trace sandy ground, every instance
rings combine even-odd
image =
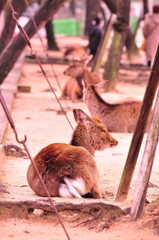
[[[13,104],[11,113],[15,123],[18,133],[19,139],[23,139],[26,133],[27,139],[27,145],[32,157],[43,147],[54,142],[60,142],[69,143],[72,133],[72,129],[65,116],[61,112],[59,104],[55,98],[55,95],[51,92],[48,84],[39,68],[36,64],[25,61],[22,70],[22,75],[17,86],[29,86],[31,90],[29,93],[17,92]],[[134,191],[138,172],[143,153],[146,134],[144,140],[140,153],[128,197],[124,203],[116,203],[115,198],[131,141],[132,134],[112,133],[119,143],[117,147],[112,149],[107,149],[100,152],[96,152],[95,157],[99,170],[103,198],[101,202],[118,205],[123,209],[131,206]],[[11,239],[30,239],[35,240],[50,239],[66,239],[64,232],[60,225],[55,220],[48,217],[42,217],[38,215],[25,218],[4,218],[0,219],[1,229],[1,238],[6,240]],[[123,240],[129,239],[130,240],[149,240],[158,239],[157,231],[150,227],[145,227],[143,219],[132,223],[129,220],[129,215],[119,218],[109,229],[98,232],[97,229],[92,229],[82,226],[74,227],[75,223],[72,224],[68,221],[64,220],[71,239],[79,239],[83,238],[87,240],[94,239],[105,239],[112,240],[116,239]],[[26,158],[5,157],[1,174],[1,180],[6,190],[1,196],[1,201],[35,201],[40,198],[35,195],[29,187],[26,178],[26,173],[30,160]],[[149,71],[142,72],[122,69],[120,73],[120,80],[117,87],[118,91],[114,93],[104,94],[103,97],[111,102],[115,102],[129,96],[142,100],[149,74]],[[147,198],[150,202],[158,198],[159,192],[158,175],[159,163],[157,158],[158,154],[156,154],[150,181],[152,183],[152,187],[148,189]],[[87,108],[83,102],[72,103],[71,101],[61,101],[63,108],[67,110],[67,115],[74,128],[76,124],[73,118],[72,108],[80,108],[89,113]],[[47,76],[55,91],[56,96],[59,97],[61,93],[57,83],[53,76],[52,67],[48,64],[44,64],[43,66]],[[67,79],[63,72],[68,65],[54,64],[53,66],[62,87]],[[4,144],[13,144],[18,145],[12,130],[9,125],[4,138]],[[44,55],[38,41],[34,39],[32,43],[39,55]],[[61,38],[58,39],[60,47],[70,45],[70,39]],[[62,52],[58,53],[49,53],[57,57],[62,57]],[[67,199],[66,202],[78,202],[84,200],[73,200]],[[56,203],[63,200],[55,198]],[[30,51],[26,48],[26,55]],[[77,38],[76,43],[81,40]],[[86,44],[84,39],[83,44]]]
[[[35,240],[37,239],[44,240],[48,239],[49,240],[62,240],[67,239],[62,228],[58,224],[58,226],[53,223],[53,222],[45,220],[29,220],[9,219],[9,220],[1,222],[1,238],[7,240],[11,239],[22,240],[27,240],[31,239]],[[67,230],[71,240],[75,239],[78,240],[84,239],[88,240],[96,240],[100,239],[102,240],[106,239],[111,240],[128,240],[126,239],[133,240],[137,239],[140,240],[157,240],[159,237],[155,233],[153,234],[152,230],[133,223],[132,224],[122,223],[124,224],[116,223],[110,229],[99,232],[83,227],[72,227],[68,224],[66,224]]]

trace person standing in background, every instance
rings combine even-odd
[[[103,35],[102,21],[101,20],[99,17],[96,17],[92,22],[92,24],[89,30],[89,33],[88,38],[89,42],[88,47],[90,55],[93,55],[93,59],[95,57],[97,50]]]
[[[145,44],[145,52],[147,64],[148,67],[152,67],[156,52],[159,42],[159,5],[154,5],[152,14],[147,14],[145,17],[145,19],[142,31],[143,31],[143,35],[146,41]]]

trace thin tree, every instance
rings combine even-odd
[[[1,0],[0,3],[0,13],[2,11],[4,6],[6,2],[6,0]]]
[[[143,19],[145,15],[146,14],[149,12],[148,4],[148,0],[143,0],[143,15],[144,13]]]
[[[59,49],[59,48],[56,41],[54,33],[54,26],[52,22],[52,19],[48,21],[45,26],[46,32],[47,42],[47,46],[48,50],[58,51]]]
[[[148,5],[148,0],[143,0],[143,9],[142,14],[137,21],[136,26],[133,33],[130,28],[129,31],[126,41],[126,46],[128,57],[130,60],[131,58],[135,53],[135,55],[139,55],[139,50],[136,44],[136,40],[135,42],[137,32],[140,25],[140,23],[143,19],[144,21],[145,14],[149,12]]]
[[[116,1],[112,0],[103,0],[103,1],[107,6],[111,12],[111,13],[116,14],[117,9],[116,6]]]
[[[11,10],[8,4],[3,1],[3,8],[5,5],[4,11],[5,9],[5,20],[4,25],[8,27],[4,27],[0,38],[0,53],[2,52],[7,45],[11,39],[13,35],[16,24],[14,19],[13,19]],[[14,9],[16,9],[17,15],[16,14],[17,19],[18,19],[26,8],[26,5],[24,1],[18,0],[13,0],[12,3]]]
[[[26,45],[27,44],[22,35],[21,31],[7,46],[1,54],[0,57],[0,84],[2,83],[12,68],[24,49]],[[34,17],[36,24],[39,30],[42,27],[50,20],[60,7],[66,0],[58,0],[60,1],[52,0],[45,0],[44,2],[36,13]],[[33,24],[32,20],[30,20],[24,28],[29,38],[32,38],[36,32],[36,30]]]
[[[103,75],[104,79],[109,80],[106,86],[106,91],[114,90],[117,82],[119,69],[121,56],[124,44],[125,45],[126,40],[129,28],[129,22],[130,4],[130,0],[124,1],[126,0],[117,0],[117,6],[116,4],[117,14],[117,18],[113,26],[114,28],[114,33],[113,37],[108,56],[108,59],[105,65],[104,69],[104,73]]]

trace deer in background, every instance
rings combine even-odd
[[[73,101],[71,102],[79,101],[81,100],[82,102],[83,91],[82,93],[82,88],[78,83],[79,81],[82,82],[82,80],[79,80],[70,76],[67,80],[62,90],[62,95],[61,93],[60,99],[67,99]]]
[[[64,72],[65,75],[69,76],[69,77],[66,82],[63,89],[62,90],[62,94],[60,98],[62,99],[67,98],[73,101],[82,100],[83,93],[82,89],[83,90],[82,82],[83,76],[83,70],[85,62],[86,61],[82,61],[74,59],[73,61]]]
[[[96,150],[103,150],[103,149],[115,146],[118,144],[117,140],[113,138],[108,131],[106,126],[98,119],[89,117],[86,113],[79,109],[74,109],[73,112],[76,123],[77,121],[77,126],[73,134],[70,144],[60,143],[54,143],[47,146],[40,150],[38,154],[33,159],[42,178],[49,192],[52,197],[76,197],[81,198],[88,194],[91,197],[96,198],[100,198],[101,194],[99,182],[99,173],[95,161],[93,157]],[[42,196],[46,196],[45,192],[41,185],[41,183],[32,164],[30,164],[27,172],[27,176],[28,182],[31,188],[37,195]]]
[[[101,98],[99,90],[100,88],[101,90],[106,83],[106,81],[101,78],[97,72],[91,72],[87,66],[89,59],[82,59],[84,60],[75,61],[66,69],[65,74],[72,76],[78,76],[78,74],[81,74],[83,81],[82,89],[83,93],[83,100],[87,106],[89,111],[91,115],[100,119],[107,127],[109,131],[114,132],[130,132],[128,133],[134,132],[140,113],[141,105],[142,107],[142,102],[138,100],[126,100],[119,103],[111,104]],[[146,131],[147,131],[152,117],[152,110],[148,120]]]
[[[72,59],[77,58],[88,58],[88,47],[86,46],[78,45],[75,45],[71,46],[67,46],[65,50],[64,49],[63,57],[65,60],[70,59],[74,60]]]
[[[82,100],[83,96],[83,86],[82,81],[84,73],[84,69],[85,65],[89,62],[92,57],[91,55],[89,58],[81,59],[83,60],[74,59],[73,61],[64,72],[64,74],[70,76],[67,80],[62,91],[61,99],[67,98],[73,101]],[[102,80],[97,73],[93,73],[92,83],[96,84],[97,83],[102,81]]]
[[[113,104],[111,104],[103,100],[96,88],[97,88],[99,84],[92,84],[92,80],[94,76],[92,72],[91,73],[85,65],[84,70],[84,77],[83,100],[87,106],[92,116],[97,117],[106,125],[109,131],[114,132],[127,132],[129,133],[134,132],[140,113],[141,105],[142,107],[142,102],[133,100],[134,101],[124,101],[119,103]],[[148,129],[152,116],[152,110],[151,112],[148,120],[146,132]]]

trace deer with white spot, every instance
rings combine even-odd
[[[81,198],[88,194],[91,197],[96,198],[100,198],[101,194],[99,182],[99,174],[96,163],[93,157],[96,150],[103,150],[110,147],[116,146],[118,143],[116,139],[109,133],[106,126],[98,119],[89,117],[86,113],[79,109],[74,109],[73,112],[75,120],[78,123],[74,131],[70,144],[60,143],[54,143],[47,146],[40,150],[38,154],[33,159],[36,166],[49,192],[52,197],[77,197]],[[31,188],[37,195],[42,196],[46,196],[45,191],[42,186],[39,178],[32,164],[30,164],[27,172],[27,176],[28,182]]]

